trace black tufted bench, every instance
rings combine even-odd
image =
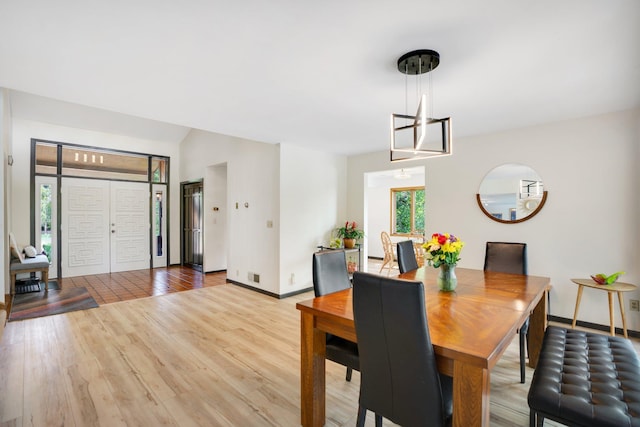
[[[546,331],[538,363],[533,376],[528,396],[528,402],[530,409],[530,427],[542,426],[545,418],[571,426],[609,426],[613,427],[640,426],[640,360],[629,339],[549,326]]]

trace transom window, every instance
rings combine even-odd
[[[168,183],[168,158],[159,156],[121,151],[95,148],[71,144],[66,144],[46,141],[34,140],[35,162],[35,174],[96,178],[103,179],[163,183]],[[57,168],[61,167],[59,174]]]
[[[424,187],[407,187],[403,188],[391,188],[391,234],[396,235],[411,236],[424,235],[425,223],[424,207],[425,199],[425,192]]]

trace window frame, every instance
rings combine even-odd
[[[420,237],[424,236],[424,231],[418,231],[415,227],[416,199],[415,195],[416,191],[425,191],[425,186],[412,186],[410,187],[396,187],[390,188],[390,236],[415,237]],[[395,193],[402,192],[407,192],[407,191],[411,192],[411,233],[401,233],[396,231],[396,217],[397,211],[395,202],[396,200]],[[425,200],[426,198],[426,192],[425,194]]]

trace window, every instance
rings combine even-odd
[[[169,175],[169,157],[153,156],[146,154],[90,147],[73,144],[58,143],[38,140],[32,140],[33,147],[32,149],[35,154],[35,174],[40,175],[58,175],[58,167],[61,167],[61,176],[84,177],[103,179],[163,183],[167,183]]]
[[[166,174],[168,158],[152,157],[151,162],[151,181],[155,183],[167,183],[167,178]]]
[[[134,181],[148,181],[148,156],[107,150],[99,150],[91,148],[85,148],[77,146],[65,145],[62,148],[62,174],[66,176],[87,177],[105,179],[116,179]]]
[[[425,195],[425,191],[423,187],[410,187],[406,188],[391,188],[391,217],[392,225],[391,234],[398,235],[424,235],[425,223],[424,209]]]

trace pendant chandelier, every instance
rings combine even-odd
[[[440,59],[438,52],[431,50],[423,49],[409,52],[401,56],[397,62],[398,70],[405,75],[405,104],[407,104],[408,94],[408,76],[416,75],[416,86],[419,100],[416,115],[402,114],[391,114],[391,123],[390,160],[393,162],[413,160],[450,155],[452,151],[451,130],[451,121],[449,117],[439,119],[433,118],[433,95],[431,81],[431,76],[429,74],[428,95],[422,92],[421,75],[432,71],[439,65]]]

